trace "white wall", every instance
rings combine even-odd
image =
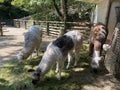
[[[107,16],[108,10],[109,0],[105,0],[98,3],[98,22],[102,22],[102,23],[106,24]]]
[[[114,0],[114,1],[111,6],[110,15],[109,21],[108,24],[109,35],[108,36],[109,39],[112,39],[112,35],[115,27],[116,19],[116,15],[115,8],[116,6],[120,6],[120,0],[115,0],[117,1]]]
[[[94,11],[92,12],[94,13],[92,18],[91,21],[92,19],[91,23],[94,23],[101,22],[105,24],[106,24],[107,16],[109,3],[109,0],[104,0],[102,1],[98,1],[100,2],[95,5],[97,5]]]

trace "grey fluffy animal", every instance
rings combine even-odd
[[[25,33],[24,38],[24,46],[22,50],[18,53],[17,58],[20,62],[25,59],[26,59],[31,55],[34,50],[38,51],[37,52],[37,56],[38,56],[40,45],[42,41],[42,31],[40,27],[36,25],[31,26],[28,30],[29,31]]]

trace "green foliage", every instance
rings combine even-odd
[[[77,1],[72,1],[74,2],[67,0],[69,1],[68,6],[69,9],[72,8],[72,10],[68,11],[72,13],[77,12],[79,17],[80,22],[82,20],[83,21],[88,20],[89,22],[90,19],[91,11],[94,6],[94,4],[88,3]]]
[[[7,19],[20,18],[28,15],[31,14],[31,16],[34,18],[32,19],[39,20],[59,20],[59,18],[56,14],[55,9],[54,11],[52,0],[0,0],[1,1],[0,6],[0,18],[5,19],[5,18]],[[78,1],[80,2],[73,0],[68,0],[67,7],[68,5],[68,12],[69,14],[73,13],[72,14],[69,18],[73,19],[72,21],[77,19],[75,19],[76,17],[79,21],[82,20],[89,20],[91,8],[93,7],[93,5],[86,3],[88,4]],[[61,8],[60,4],[60,0],[56,0],[56,2],[59,8]],[[73,9],[70,9],[71,8]]]
[[[4,2],[0,3],[0,20],[9,19],[17,18],[21,18],[21,17],[29,15],[29,13],[23,9],[19,7],[15,6],[14,7],[11,3],[12,0],[4,0]]]
[[[0,3],[4,2],[4,0],[0,0]]]
[[[55,9],[54,11],[53,5],[51,1],[52,0],[31,0],[30,4],[32,8],[32,12],[33,10],[35,14],[33,17],[33,19],[48,20],[59,20],[59,18],[56,14]],[[69,0],[68,1],[67,5],[68,7],[68,12],[71,19],[73,18],[72,22],[74,20],[76,19],[74,18],[78,18],[79,22],[81,20],[90,20],[89,18],[91,13],[90,13],[93,6],[92,4],[88,3],[80,2],[79,0],[79,2],[72,0],[73,1]],[[56,2],[59,8],[60,8],[60,0],[56,0]],[[75,15],[79,14],[78,15],[78,16]]]
[[[43,13],[37,13],[33,15],[32,16],[33,19],[36,20],[41,20],[45,21],[46,20],[50,21],[53,20],[51,21],[58,20],[59,22],[59,18],[54,14],[54,10],[53,12],[47,11]],[[43,16],[43,14],[44,14],[44,15]]]
[[[19,7],[27,11],[28,9],[29,11],[30,5],[30,1],[32,0],[13,0],[12,3],[12,5]]]

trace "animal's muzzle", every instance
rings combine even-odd
[[[32,84],[35,85],[38,83],[38,80],[32,80]]]

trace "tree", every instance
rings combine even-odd
[[[72,0],[31,0],[30,3],[32,10],[30,11],[34,11],[34,17],[35,15],[34,19],[47,20],[59,20],[64,22],[64,28],[61,33],[62,36],[66,31],[66,30],[69,26],[69,29],[71,25],[65,23],[68,22],[74,22],[82,20],[89,20],[89,18],[90,12],[92,8],[92,4],[90,4],[78,1]]]
[[[55,9],[57,14],[60,19],[60,20],[64,22],[64,28],[61,32],[61,35],[63,35],[66,31],[67,28],[71,26],[72,25],[67,24],[66,22],[80,21],[80,13],[78,12],[82,12],[85,14],[83,15],[88,14],[89,17],[90,13],[90,12],[92,8],[92,4],[87,4],[83,2],[79,2],[72,0],[60,0],[60,6],[56,4],[58,3],[55,3],[59,1],[57,0],[52,0],[52,1],[54,8]],[[74,9],[73,6],[76,6]],[[86,7],[86,11],[85,9]]]
[[[115,29],[113,36],[112,44],[110,49],[107,53],[105,59],[105,64],[108,70],[114,75],[115,75],[116,78],[120,79],[120,24],[118,24]]]
[[[64,23],[64,28],[61,32],[61,36],[62,35],[66,32],[66,24],[68,15],[67,10],[68,12],[67,7],[67,1],[69,0],[61,0],[61,12],[57,5],[55,1],[56,0],[52,0],[53,4],[54,7],[57,13],[57,14],[59,17]]]

